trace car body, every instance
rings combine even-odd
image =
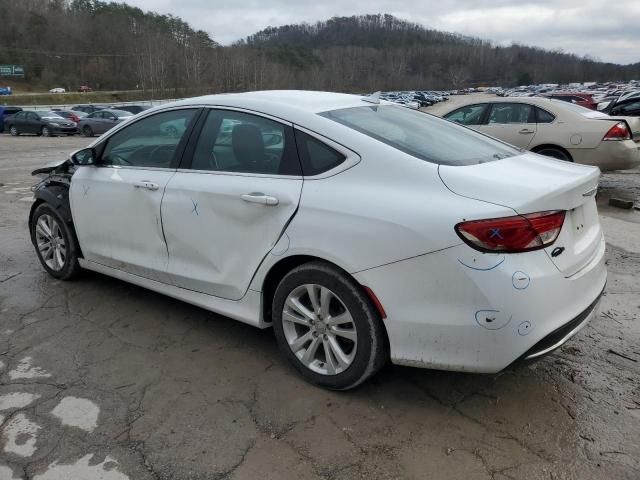
[[[607,113],[611,116],[627,116],[640,117],[640,96],[633,96],[625,99],[616,101],[611,107],[607,109]]]
[[[593,98],[592,94],[580,92],[556,92],[542,94],[544,97],[567,102],[571,103],[590,109],[595,110],[597,106],[597,102]]]
[[[78,88],[78,92],[83,93],[91,92],[94,90],[90,87],[85,85],[83,85]]]
[[[185,100],[151,109],[117,126],[69,159],[33,172],[48,175],[37,187],[29,221],[33,244],[45,269],[56,278],[69,279],[83,267],[130,282],[261,328],[273,327],[278,344],[286,358],[306,379],[328,388],[347,389],[362,383],[389,359],[398,364],[472,372],[498,372],[520,359],[534,359],[561,345],[595,315],[597,303],[605,284],[604,243],[595,202],[599,173],[597,168],[564,162],[523,151],[442,119],[373,98],[323,92],[275,91],[217,95]],[[167,136],[162,127],[171,122],[188,126],[177,137]]]
[[[109,109],[95,111],[82,118],[78,124],[78,128],[81,133],[86,136],[91,136],[103,134],[115,126],[133,116],[131,112],[121,110]]]
[[[57,109],[52,109],[55,113],[73,122],[77,123],[83,118],[88,114],[81,111],[67,110]]]
[[[12,95],[12,91],[11,87],[0,87],[0,96],[7,96]]]
[[[57,87],[49,90],[49,93],[54,94],[59,94],[66,93],[66,90],[63,88]]]
[[[632,133],[639,131],[636,119],[621,117],[616,118],[563,101],[538,97],[518,98],[508,97],[464,105],[444,114],[444,118],[463,124],[480,132],[494,137],[518,147],[553,157],[578,163],[597,166],[603,171],[631,169],[640,165],[640,136]],[[627,129],[629,138],[624,135],[615,138],[605,139],[620,122],[624,123],[623,129]]]
[[[61,135],[75,135],[78,131],[76,123],[58,115],[55,111],[43,111],[23,110],[13,115],[6,122],[6,127],[13,136],[17,136],[23,134],[28,134],[41,135],[47,137]]]
[[[100,105],[78,105],[73,107],[72,106],[71,110],[76,111],[81,111],[88,114],[107,108],[106,106]]]

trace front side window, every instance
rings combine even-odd
[[[328,111],[319,114],[412,156],[435,164],[458,166],[470,165],[498,160],[516,155],[520,152],[515,148],[456,124],[430,115],[403,107],[389,105],[355,107]]]
[[[481,104],[479,105],[471,105],[460,108],[444,116],[448,120],[465,125],[478,125],[482,124],[487,104]]]
[[[492,109],[490,114],[488,124],[513,124],[536,123],[533,119],[533,109],[531,105],[518,103],[497,103],[492,105]]]
[[[124,128],[113,135],[108,139],[99,164],[104,165],[127,166],[162,168],[169,168],[173,167],[178,146],[186,130],[176,136],[167,134],[166,125],[172,122],[184,122],[188,124],[194,119],[197,109],[180,109],[159,113],[142,119]]]
[[[204,124],[194,151],[191,168],[196,170],[281,175],[300,175],[300,166],[291,127],[266,118],[241,112],[211,109]]]

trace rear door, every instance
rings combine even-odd
[[[192,141],[185,155],[186,163],[168,183],[162,204],[162,219],[169,256],[168,272],[171,280],[176,286],[228,299],[237,300],[243,297],[257,268],[278,241],[297,209],[303,184],[300,165],[296,149],[292,125],[272,118],[235,110],[211,109],[203,121],[200,135]]]
[[[525,103],[504,103],[500,102],[491,104],[491,109],[485,124],[478,126],[478,130],[489,135],[520,148],[527,149],[535,137],[537,130],[534,107]]]

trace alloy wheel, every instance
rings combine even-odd
[[[345,371],[353,362],[356,354],[358,335],[353,317],[340,298],[332,290],[317,284],[304,284],[296,288],[287,296],[282,313],[282,324],[285,338],[291,350],[301,363],[314,372],[325,375],[336,375]]]
[[[58,272],[64,268],[67,253],[65,240],[61,229],[57,221],[51,216],[47,214],[43,214],[38,218],[35,229],[36,243],[39,252],[43,260],[50,269]]]

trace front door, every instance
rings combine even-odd
[[[185,120],[188,125],[199,110],[191,108],[156,114],[142,119],[118,131],[96,147],[99,157],[96,166],[79,167],[72,179],[70,196],[73,219],[80,246],[85,259],[153,280],[165,282],[168,258],[160,214],[161,203],[166,185],[174,174],[188,133],[172,137],[163,132],[163,124],[177,120]]]
[[[523,149],[527,149],[535,136],[537,129],[534,110],[533,106],[523,103],[492,103],[487,123],[474,128],[486,134]]]
[[[180,287],[228,299],[237,300],[243,297],[255,272],[264,258],[279,240],[297,209],[303,182],[291,125],[260,116],[231,110],[210,110],[197,141],[192,144],[186,159],[188,168],[180,169],[168,183],[162,205],[162,218],[169,255],[169,275],[174,284]]]

